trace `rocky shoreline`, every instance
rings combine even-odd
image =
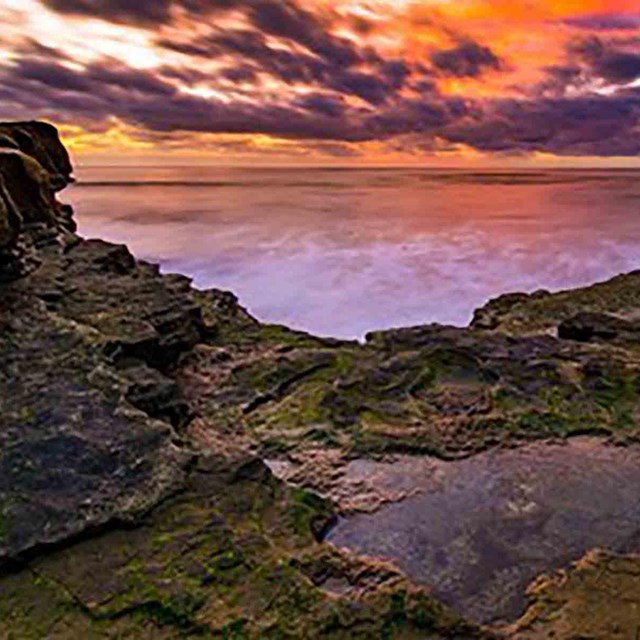
[[[640,559],[592,551],[572,569],[540,579],[530,588],[530,609],[511,626],[491,630],[459,617],[392,566],[341,551],[321,541],[338,514],[349,508],[364,510],[403,498],[373,486],[358,500],[358,488],[345,483],[345,470],[353,460],[385,461],[406,454],[452,461],[488,450],[588,434],[621,446],[638,442],[640,409],[640,271],[574,292],[505,295],[477,311],[471,328],[461,329],[432,325],[369,334],[365,344],[320,338],[254,320],[229,292],[195,290],[184,276],[161,274],[157,266],[137,261],[124,246],[78,237],[71,208],[59,203],[56,195],[72,181],[72,166],[54,128],[44,123],[0,123],[0,638],[496,638],[633,638],[639,627]]]

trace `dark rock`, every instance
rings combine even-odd
[[[54,194],[72,182],[72,169],[68,154],[59,139],[55,128],[44,123],[29,122],[25,123],[0,123],[0,281],[7,282],[27,275],[40,264],[39,251],[42,245],[57,241],[59,236],[74,232],[76,228],[71,209],[57,202]]]
[[[183,397],[179,388],[175,381],[163,375],[158,371],[145,366],[135,366],[125,370],[126,377],[132,381],[126,392],[126,398],[134,406],[140,409],[150,416],[170,422],[173,426],[180,429],[186,425],[193,416],[193,412]]]
[[[504,294],[490,301],[484,306],[475,310],[471,325],[473,328],[491,330],[498,328],[505,316],[520,305],[532,301],[543,299],[549,295],[549,291],[541,290],[532,294],[520,293],[520,292]]]
[[[57,191],[61,190],[73,181],[72,175],[73,169],[68,152],[60,140],[57,129],[48,123],[35,121],[23,122],[0,123],[0,146],[6,146],[16,148],[33,158],[49,173],[51,186]]]
[[[509,294],[491,301],[476,312],[472,327],[496,330],[513,335],[527,335],[544,333],[555,334],[558,326],[565,321],[581,313],[606,314],[628,319],[637,318],[640,313],[640,271],[634,271],[586,287],[552,293],[540,292],[531,295],[517,294]]]
[[[565,320],[558,326],[558,335],[561,339],[574,340],[580,342],[600,341],[609,342],[626,335],[636,334],[636,337],[640,337],[640,328],[621,318],[607,314],[583,312]]]
[[[0,251],[9,249],[15,245],[22,228],[22,218],[11,197],[5,185],[4,178],[0,174]]]
[[[24,223],[33,223],[38,222],[54,226],[56,220],[53,194],[50,183],[50,176],[35,159],[19,151],[11,149],[0,149],[0,175],[3,181],[5,190],[16,208],[20,213]]]
[[[96,334],[87,328],[48,312],[42,302],[27,293],[4,292],[0,291],[0,324],[3,329],[0,339],[0,513],[3,526],[0,538],[0,561],[42,546],[60,542],[116,519],[123,521],[143,513],[180,485],[186,457],[171,444],[171,427],[126,404],[120,389],[129,384],[125,379],[111,378],[108,385],[93,374],[102,365],[100,350],[95,346]]]
[[[72,209],[55,201],[55,193],[71,181],[71,164],[54,128],[40,123],[0,124],[0,289],[0,564],[30,568],[0,577],[0,637],[211,637],[374,638],[380,637],[485,638],[491,635],[462,622],[394,570],[317,544],[335,521],[334,504],[307,490],[334,489],[350,460],[400,452],[452,458],[535,439],[597,433],[624,439],[640,438],[640,360],[635,320],[640,310],[640,272],[576,292],[513,294],[489,303],[468,329],[432,325],[370,334],[365,344],[325,339],[255,320],[228,291],[194,291],[188,277],[161,274],[159,267],[136,260],[124,246],[76,237]],[[297,489],[278,482],[259,454],[286,452],[305,465],[294,473]]]

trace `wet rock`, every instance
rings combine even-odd
[[[522,618],[508,629],[509,636],[521,640],[536,640],[540,638],[554,638],[558,640],[573,640],[577,638],[587,638],[595,640],[625,640],[639,635],[638,611],[640,607],[640,560],[637,555],[617,555],[600,550],[592,550],[569,568],[540,577],[528,589],[531,606]]]
[[[463,460],[481,451],[536,440],[596,432],[625,443],[640,438],[640,362],[634,328],[640,309],[640,271],[577,292],[517,294],[489,303],[469,330],[433,325],[371,334],[365,344],[321,338],[255,320],[229,291],[195,291],[187,277],[162,274],[157,266],[136,260],[125,246],[77,237],[72,208],[59,204],[54,195],[73,179],[69,158],[52,126],[30,122],[0,124],[0,173],[3,183],[0,212],[0,563],[12,560],[15,573],[0,578],[0,637],[173,637],[182,636],[316,638],[490,638],[490,634],[462,621],[391,567],[349,556],[316,543],[336,514],[333,504],[310,491],[332,494],[348,461],[382,459],[393,451]],[[290,488],[275,479],[257,454],[279,456],[279,464],[303,460]],[[592,334],[587,342],[574,340],[586,326]],[[585,311],[607,317],[578,318]]]
[[[540,291],[534,294],[518,293],[510,293],[502,295],[490,301],[482,308],[475,310],[471,326],[480,329],[496,329],[506,315],[519,305],[524,304],[532,300],[545,298],[549,293],[546,291]]]
[[[31,280],[30,284],[44,290],[57,289],[64,294],[52,302],[51,309],[76,321],[95,327],[103,335],[105,352],[114,360],[132,358],[141,360],[154,368],[166,369],[174,365],[182,354],[198,343],[204,331],[201,308],[195,302],[189,279],[181,276],[161,276],[156,267],[136,262],[126,247],[96,240],[80,240],[61,254],[55,251],[45,256],[45,265]]]

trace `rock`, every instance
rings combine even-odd
[[[35,159],[19,151],[8,149],[0,149],[0,173],[7,193],[20,213],[25,224],[41,223],[47,225],[54,225],[56,220],[56,210],[49,175]]]
[[[6,148],[18,150],[20,149],[18,144],[16,142],[11,136],[6,134],[0,133],[0,148]]]
[[[126,378],[131,381],[126,392],[126,398],[133,405],[152,417],[167,421],[177,428],[185,427],[193,416],[193,412],[181,393],[179,388],[175,381],[163,375],[158,371],[145,366],[135,366],[125,370]]]
[[[580,342],[600,341],[611,342],[622,335],[637,332],[632,324],[621,318],[607,314],[587,312],[583,312],[565,320],[558,326],[558,334],[561,339],[572,340]]]
[[[54,194],[72,182],[72,169],[68,154],[59,139],[55,128],[44,123],[29,122],[25,123],[0,123],[0,281],[9,281],[25,276],[38,266],[40,245],[58,241],[59,236],[75,232],[76,228],[71,208],[57,203]]]
[[[533,294],[519,293],[521,292],[504,294],[490,301],[484,306],[479,309],[475,310],[471,326],[478,329],[485,329],[490,330],[498,328],[505,317],[513,310],[519,306],[531,301],[543,299],[549,295],[549,291],[541,290]]]
[[[13,201],[9,192],[5,186],[4,178],[0,174],[0,251],[4,250],[8,250],[14,246],[22,228],[22,218]]]
[[[73,169],[68,152],[60,140],[57,129],[53,126],[44,122],[31,121],[24,122],[0,123],[0,147],[6,146],[18,149],[38,162],[48,173],[50,177],[50,183],[55,191],[60,191],[73,181],[72,175]]]
[[[617,556],[601,550],[592,550],[570,567],[554,574],[542,576],[530,586],[528,590],[531,606],[525,615],[509,629],[510,636],[519,640],[537,640],[541,638],[553,638],[559,640],[573,640],[580,638],[599,640],[623,640],[639,635],[638,614],[640,607],[640,559],[636,556]]]
[[[555,334],[559,325],[566,320],[583,312],[612,314],[622,318],[633,320],[640,316],[640,271],[635,271],[586,287],[553,293],[539,292],[531,295],[519,294],[509,294],[491,301],[481,309],[476,311],[472,327],[479,329],[489,329],[515,335],[525,335],[545,333]]]
[[[43,302],[26,293],[0,290],[0,507],[0,561],[71,538],[113,520],[127,521],[144,512],[179,486],[189,456],[173,447],[171,427],[128,405],[121,390],[130,384],[124,378],[100,379],[92,375],[104,362],[94,331],[48,312]]]
[[[514,446],[530,440],[597,432],[624,442],[640,438],[640,356],[635,326],[640,313],[640,272],[574,292],[507,295],[486,305],[469,329],[432,325],[370,334],[365,344],[321,338],[255,320],[229,291],[195,291],[187,277],[162,274],[157,266],[136,260],[125,246],[77,237],[72,209],[56,201],[55,194],[73,179],[69,157],[52,126],[27,121],[0,126],[0,637],[101,637],[166,638],[198,636],[252,638],[491,638],[493,633],[464,622],[391,567],[343,553],[318,542],[336,515],[335,505],[319,495],[332,487],[348,460],[384,457],[397,452],[457,459],[495,446]],[[285,456],[288,452],[306,464],[291,487],[277,481],[259,456]]]

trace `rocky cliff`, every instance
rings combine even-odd
[[[624,634],[632,628],[629,599],[621,603],[616,588],[637,589],[640,564],[632,558],[616,560],[604,555],[590,556],[565,583],[551,577],[534,591],[528,616],[511,628],[488,630],[461,619],[392,567],[339,551],[321,541],[341,508],[343,468],[352,459],[379,459],[396,452],[452,458],[532,440],[592,433],[626,444],[637,439],[640,402],[640,353],[637,349],[640,280],[635,273],[581,292],[509,296],[489,304],[469,329],[428,326],[371,334],[364,345],[320,338],[255,321],[229,292],[194,290],[186,277],[161,274],[156,266],[135,260],[126,247],[76,236],[73,212],[56,197],[73,179],[68,155],[52,126],[36,122],[0,124],[0,637],[13,638],[422,638],[557,637],[600,637],[601,622],[580,598],[581,576],[623,567],[600,598]],[[287,484],[273,476],[263,459],[285,460],[295,468]]]

